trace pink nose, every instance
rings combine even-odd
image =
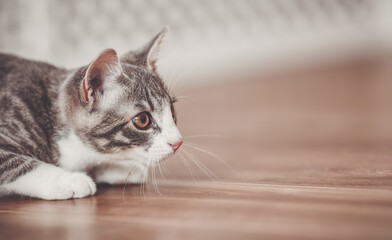
[[[175,151],[179,148],[181,148],[179,147],[183,144],[183,140],[181,139],[182,140],[172,143],[168,143],[172,148],[173,146],[173,150]]]

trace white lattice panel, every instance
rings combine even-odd
[[[161,69],[177,68],[181,72],[192,70],[192,74],[230,69],[234,66],[247,65],[257,68],[274,58],[289,59],[308,50],[310,55],[320,55],[331,52],[335,47],[337,54],[347,47],[371,43],[374,38],[374,31],[380,34],[376,36],[385,37],[392,31],[384,31],[391,22],[390,11],[391,2],[385,1],[357,0],[295,0],[291,1],[277,0],[200,0],[196,1],[182,0],[66,0],[0,0],[0,47],[2,51],[12,52],[31,57],[48,60],[70,67],[88,63],[98,52],[108,47],[114,48],[121,52],[140,46],[166,25],[170,26],[170,31],[162,54]]]

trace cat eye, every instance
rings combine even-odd
[[[132,121],[135,127],[140,130],[145,130],[149,128],[151,124],[151,117],[149,113],[147,112],[143,112],[134,117]]]

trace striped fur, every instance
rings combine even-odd
[[[88,65],[74,70],[68,70],[45,63],[23,59],[12,55],[0,54],[0,182],[8,191],[45,199],[63,199],[88,196],[95,193],[95,185],[86,174],[76,175],[69,171],[89,172],[96,179],[111,183],[118,180],[127,181],[122,173],[112,180],[101,176],[116,176],[113,172],[109,174],[102,172],[102,167],[111,162],[121,161],[122,170],[134,164],[140,166],[145,172],[147,167],[173,153],[173,149],[169,146],[170,142],[181,141],[181,136],[172,117],[170,108],[174,100],[156,71],[156,54],[166,29],[142,48],[124,55],[120,61],[114,50],[106,50]],[[142,130],[136,129],[131,120],[139,113],[145,111],[151,114],[154,123],[150,129]]]
[[[59,128],[61,128],[58,117],[58,110],[55,103],[58,95],[58,87],[61,82],[66,76],[66,70],[55,67],[46,63],[30,61],[13,56],[4,54],[0,54],[0,166],[0,184],[13,181],[20,176],[32,170],[42,161],[53,164],[55,164],[59,157],[55,144],[55,139]]]

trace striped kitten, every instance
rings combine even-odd
[[[172,154],[182,145],[182,138],[176,126],[176,119],[173,105],[175,98],[170,94],[156,71],[156,62],[160,44],[167,30],[166,28],[139,50],[130,52],[119,58],[113,49],[106,49],[88,65],[75,70],[67,70],[44,63],[22,59],[11,55],[0,54],[0,185],[4,191],[44,199],[61,199],[80,198],[92,195],[96,192],[96,186],[94,182],[101,183],[118,184],[127,182],[138,183],[146,180],[148,168]]]

